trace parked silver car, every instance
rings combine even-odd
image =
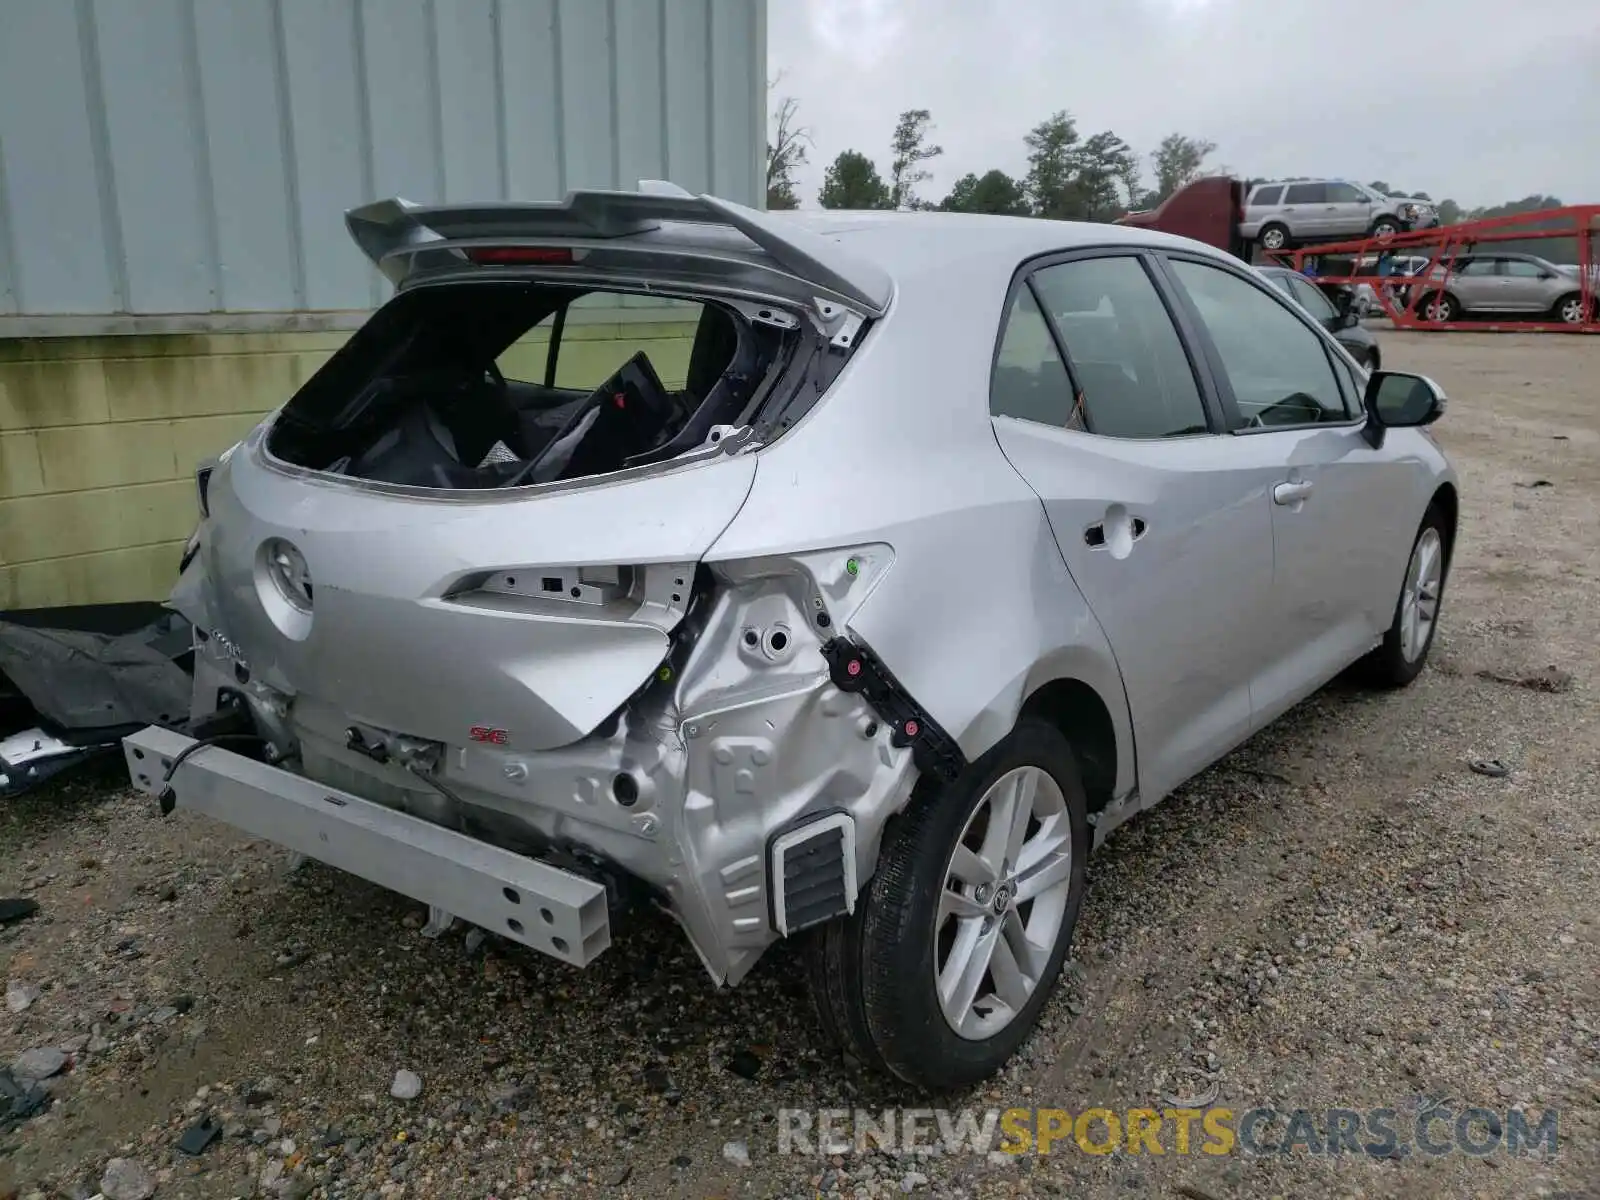
[[[1244,218],[1240,226],[1240,236],[1274,252],[1295,245],[1353,239],[1368,235],[1384,238],[1406,230],[1431,228],[1440,222],[1434,206],[1420,199],[1387,196],[1363,184],[1340,180],[1271,181],[1255,185],[1247,198]]]
[[[1405,685],[1425,666],[1458,527],[1456,476],[1427,429],[1446,401],[1424,377],[1361,371],[1308,315],[1235,258],[1195,242],[1140,229],[958,214],[766,213],[653,185],[648,193],[574,193],[563,203],[417,208],[395,200],[351,211],[349,229],[400,290],[284,407],[199,475],[200,521],[173,602],[197,627],[194,714],[185,731],[150,727],[125,741],[137,787],[428,903],[436,932],[457,918],[580,967],[602,952],[629,904],[655,905],[676,918],[716,983],[736,984],[776,940],[802,935],[822,1021],[857,1058],[926,1088],[965,1085],[997,1071],[1034,1025],[1068,954],[1091,846],[1354,663],[1381,685]],[[668,369],[653,333],[596,387],[561,387],[574,319],[597,293],[674,298],[700,314],[684,370]]]
[[[1552,319],[1568,324],[1580,324],[1586,319],[1582,281],[1578,268],[1556,264],[1531,254],[1501,251],[1464,254],[1436,265],[1419,278],[1427,293],[1421,303],[1424,316],[1430,321],[1452,321],[1464,314],[1549,314]],[[1600,293],[1600,269],[1591,268],[1589,295]]]

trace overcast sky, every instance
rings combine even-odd
[[[1083,136],[1109,127],[1145,156],[1168,132],[1179,131],[1218,143],[1212,163],[1245,175],[1323,175],[1382,181],[1474,207],[1544,192],[1569,203],[1600,202],[1600,0],[768,0],[769,76],[782,76],[770,99],[792,94],[816,142],[797,188],[804,206],[813,207],[824,169],[843,148],[859,149],[889,175],[888,141],[899,111],[929,108],[945,153],[920,195],[937,201],[962,174],[998,167],[1018,176],[1026,171],[1025,131],[1060,108],[1073,112]]]

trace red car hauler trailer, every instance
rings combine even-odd
[[[1546,209],[1402,233],[1383,239],[1369,237],[1268,254],[1268,261],[1302,271],[1308,259],[1316,259],[1318,284],[1353,288],[1366,283],[1377,296],[1383,313],[1400,329],[1600,333],[1600,264],[1597,260],[1596,232],[1600,230],[1600,204]],[[1555,246],[1559,240],[1567,252],[1575,251],[1576,267],[1541,260],[1531,265],[1544,269],[1550,308],[1523,319],[1497,312],[1486,320],[1464,320],[1452,289],[1459,267],[1472,256],[1493,258],[1496,251],[1531,254],[1544,245]],[[1377,272],[1381,259],[1413,256],[1428,259],[1427,265],[1409,276],[1384,275]]]

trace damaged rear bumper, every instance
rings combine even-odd
[[[427,904],[578,967],[586,966],[610,945],[610,927],[604,884],[465,836],[438,825],[215,746],[189,750],[195,739],[152,725],[124,739],[124,748],[134,786],[155,797],[170,785],[178,807],[196,811]],[[167,782],[164,778],[175,760],[187,751]]]

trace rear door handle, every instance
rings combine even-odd
[[[1084,542],[1092,548],[1103,548],[1106,543],[1105,522],[1097,522],[1087,527],[1084,532]],[[1138,541],[1147,530],[1147,523],[1141,518],[1135,517],[1130,520],[1132,541]]]
[[[1273,500],[1276,504],[1287,506],[1304,500],[1312,493],[1313,487],[1311,481],[1294,481],[1292,482],[1281,482],[1275,485],[1272,492]]]

